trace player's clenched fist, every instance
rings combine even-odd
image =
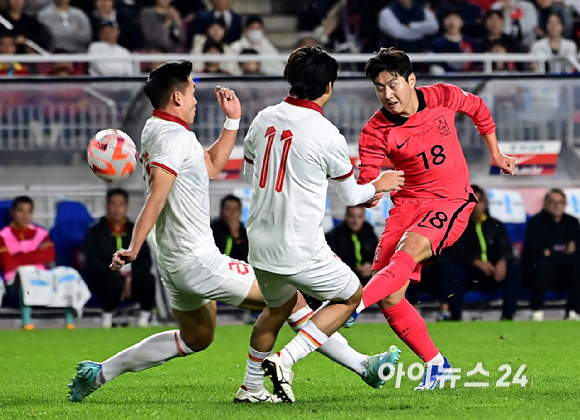
[[[231,119],[239,119],[241,116],[241,106],[240,102],[238,98],[233,90],[226,87],[216,86],[215,92],[218,103],[220,107],[227,117]]]
[[[114,254],[112,258],[112,262],[109,267],[112,271],[119,271],[123,266],[132,262],[136,259],[137,255],[133,252],[125,249],[121,249]]]
[[[394,190],[399,191],[404,184],[404,171],[386,171],[378,178],[372,182],[375,187],[376,191],[383,191],[385,192]]]

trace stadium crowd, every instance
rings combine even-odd
[[[428,52],[443,53],[533,53],[549,57],[547,72],[572,73],[575,69],[563,57],[577,55],[580,36],[580,5],[570,0],[563,2],[552,0],[434,0],[430,2],[421,0],[338,1],[334,0],[319,1],[303,0],[298,16],[297,35],[332,52],[370,53],[382,46],[392,46],[410,53]],[[130,53],[277,54],[279,50],[268,38],[263,16],[239,14],[233,8],[230,0],[0,0],[0,54],[35,54],[43,50],[53,53],[82,53],[124,57]],[[132,76],[136,70],[125,62],[112,62],[97,64],[75,63],[62,70],[46,64],[0,63],[0,75],[58,74],[63,75],[89,74],[95,76]],[[479,71],[482,63],[442,63],[421,64],[416,70],[434,73]],[[225,63],[221,66],[196,63],[195,72],[238,75],[245,74],[239,63]],[[526,66],[509,62],[496,62],[493,71],[536,70],[533,65]],[[282,63],[265,62],[255,74],[280,75]],[[150,65],[144,65],[141,72],[150,72]]]

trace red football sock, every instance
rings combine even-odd
[[[388,265],[377,273],[373,277],[364,288],[362,300],[365,309],[382,299],[401,289],[407,283],[417,264],[411,255],[403,251],[398,251],[392,257]]]
[[[404,341],[407,346],[425,362],[434,358],[439,352],[428,333],[425,321],[414,307],[404,298],[400,303],[390,308],[381,310],[389,325],[399,338]]]

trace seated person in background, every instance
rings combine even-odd
[[[527,52],[536,38],[536,32],[538,25],[538,14],[534,3],[526,0],[498,0],[491,5],[490,9],[502,11],[504,19],[504,24],[503,33],[516,39],[521,43],[523,52]]]
[[[490,9],[486,14],[484,18],[484,35],[482,45],[484,52],[491,52],[491,48],[493,43],[500,41],[506,46],[507,52],[512,53],[517,53],[521,51],[521,46],[518,40],[502,32],[504,27],[505,20],[502,11],[493,9]]]
[[[90,291],[100,299],[103,309],[102,326],[109,329],[112,325],[112,312],[122,301],[131,300],[140,303],[140,312],[137,325],[144,327],[149,325],[151,311],[155,302],[155,278],[151,273],[152,261],[149,248],[146,241],[142,247],[137,259],[124,270],[120,272],[110,270],[111,257],[118,249],[128,248],[134,225],[127,217],[129,205],[127,191],[118,188],[107,191],[106,202],[106,215],[101,217],[99,221],[88,229],[84,249],[86,256],[86,267],[87,281]]]
[[[0,2],[0,15],[6,19],[14,27],[11,31],[15,36],[18,53],[31,53],[36,52],[27,45],[27,41],[32,41],[42,48],[48,48],[49,35],[45,28],[38,21],[34,15],[24,12],[25,0],[7,0],[2,8],[2,2]]]
[[[533,43],[529,53],[540,55],[547,58],[546,67],[546,71],[550,73],[572,73],[575,67],[567,60],[567,56],[576,58],[578,54],[578,50],[575,42],[563,37],[563,32],[564,28],[561,16],[557,14],[550,14],[547,19],[546,28],[547,36]],[[529,63],[533,71],[537,69],[537,63]]]
[[[530,290],[530,306],[532,310],[532,321],[543,321],[544,317],[543,309],[547,290],[563,290],[568,292],[568,301],[566,305],[566,319],[580,321],[580,226],[578,220],[572,216],[565,213],[566,197],[562,190],[553,187],[545,196],[543,210],[531,218],[527,225],[521,264],[524,283]]]
[[[238,54],[244,49],[249,48],[256,50],[259,55],[277,55],[280,53],[276,48],[266,37],[264,31],[265,29],[263,19],[258,15],[250,15],[246,20],[243,34],[239,41],[237,41],[231,45],[233,53]],[[262,64],[262,70],[265,74],[270,75],[278,76],[282,75],[284,68],[284,63],[281,61],[264,61]]]
[[[181,18],[178,11],[171,5],[171,0],[155,0],[154,5],[150,7],[146,7],[141,10],[139,18],[145,48],[148,49],[160,44],[170,52],[179,52],[180,48],[185,41],[186,37]]]
[[[428,46],[428,38],[438,32],[439,28],[439,24],[435,15],[429,7],[425,6],[423,2],[418,0],[393,0],[389,5],[382,10],[379,15],[379,27],[381,31],[387,38],[382,45],[391,45],[397,49],[407,52],[423,52],[427,50]]]
[[[563,1],[551,0],[537,0],[535,1],[538,12],[538,26],[536,30],[536,36],[538,39],[546,36],[547,34],[546,28],[548,19],[551,14],[556,14],[560,16],[563,26],[563,38],[571,39],[573,35],[573,26],[571,13],[569,7]]]
[[[118,44],[130,51],[136,50],[140,48],[143,42],[141,32],[135,20],[131,17],[129,13],[121,8],[115,7],[114,0],[94,0],[94,8],[88,14],[93,33],[93,41],[99,40],[99,28],[102,21],[110,21],[115,23],[120,32],[118,39]]]
[[[98,33],[99,41],[92,42],[88,47],[87,55],[98,55],[111,57],[112,61],[101,60],[89,63],[89,74],[92,76],[130,76],[135,74],[133,63],[129,60],[118,61],[114,61],[114,57],[131,57],[131,52],[117,43],[120,33],[117,23],[112,21],[102,21],[98,27]]]
[[[265,74],[261,69],[261,62],[257,60],[255,61],[243,61],[239,63],[240,70],[244,76],[260,76]],[[245,48],[240,51],[239,55],[258,55],[258,52],[256,50],[249,48]]]
[[[2,55],[12,55],[16,54],[16,43],[14,34],[10,32],[2,30],[0,33],[0,76],[9,76],[30,75],[27,65],[16,62],[2,62]]]
[[[190,52],[194,55],[201,55],[207,40],[212,40],[221,45],[223,49],[223,53],[227,55],[234,54],[229,44],[225,42],[225,35],[226,31],[223,19],[215,19],[208,24],[205,34],[195,34],[192,41],[193,46]],[[235,62],[223,62],[220,67],[232,74],[238,72],[237,66]],[[193,72],[200,72],[203,68],[203,62],[199,60],[193,60]]]
[[[143,62],[141,65],[141,72],[144,73],[149,73],[158,66],[162,64],[164,62],[162,61],[154,61],[150,62]],[[159,45],[148,49],[145,53],[150,54],[167,54],[168,52],[164,47]]]
[[[229,44],[240,39],[242,28],[242,20],[241,15],[231,10],[231,0],[211,0],[212,10],[202,10],[198,12],[190,23],[188,29],[189,38],[191,39],[196,34],[205,34],[208,24],[216,19],[221,19],[224,21],[226,30],[225,38],[225,42]]]
[[[41,10],[38,14],[38,20],[46,28],[50,35],[50,50],[64,49],[73,53],[80,53],[85,52],[88,45],[92,38],[92,30],[90,22],[87,16],[81,9],[70,6],[70,0],[53,0],[53,3]]]
[[[343,222],[326,233],[326,240],[332,250],[344,263],[348,265],[359,278],[364,286],[371,279],[372,264],[378,243],[378,239],[371,224],[366,221],[366,210],[363,204],[346,208],[345,218]]]
[[[518,67],[516,63],[509,61],[498,61],[492,61],[492,68],[494,72],[508,72],[517,71]],[[509,53],[508,48],[503,41],[498,40],[498,41],[493,42],[489,45],[489,49],[488,49],[483,52],[489,52],[493,54],[505,54]]]
[[[16,278],[16,271],[20,266],[32,265],[40,269],[45,269],[55,261],[55,251],[54,244],[47,231],[42,227],[35,225],[32,221],[34,209],[34,202],[29,196],[18,196],[13,201],[10,212],[12,222],[0,231],[0,274],[3,278],[9,291],[13,296],[17,296],[21,310],[22,327],[25,331],[34,329],[32,322],[32,308],[23,304],[21,286]],[[74,329],[74,310],[70,308],[65,308],[66,329]]]
[[[211,74],[217,74],[226,75],[229,73],[222,68],[222,62],[216,61],[208,61],[211,59],[207,58],[204,62],[204,66],[200,73]],[[202,50],[202,54],[213,55],[224,55],[224,50],[221,44],[210,39],[207,39],[205,43]]]
[[[462,30],[464,21],[460,11],[456,9],[448,9],[442,17],[442,22],[444,30],[442,36],[435,38],[432,42],[430,47],[432,52],[437,53],[476,53],[481,51],[479,43],[474,39],[463,35]],[[442,63],[434,63],[431,67],[431,72],[439,74],[446,72],[457,72],[474,71],[481,67],[480,63],[466,62],[444,62]]]
[[[501,320],[512,320],[515,314],[517,306],[517,299],[519,292],[519,273],[513,257],[512,245],[502,222],[488,215],[487,200],[484,192],[478,185],[472,185],[472,189],[479,201],[472,213],[466,229],[458,241],[461,245],[467,279],[464,289],[487,293],[492,293],[501,288],[503,297]]]
[[[235,259],[247,262],[249,246],[246,229],[241,221],[242,209],[242,204],[240,199],[236,195],[229,194],[222,198],[220,205],[220,216],[212,221],[211,227],[216,245],[222,253]]]

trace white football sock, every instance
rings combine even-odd
[[[440,352],[435,356],[435,357],[430,360],[426,362],[426,364],[441,365],[445,364],[444,363],[444,359]]]
[[[317,349],[327,342],[328,336],[318,329],[318,328],[310,319],[296,336],[281,350],[284,357],[289,363],[291,365]]]
[[[266,352],[261,352],[257,351],[250,346],[248,355],[246,371],[244,379],[244,385],[248,391],[255,392],[262,390],[264,387],[264,372],[261,367],[261,364],[263,360],[272,354],[272,351]]]
[[[140,342],[116,354],[102,363],[102,371],[103,379],[107,382],[126,372],[136,372],[160,365],[173,358],[188,355],[195,352],[188,348],[181,337],[179,330],[171,330],[149,336]]]
[[[335,331],[328,339],[317,351],[333,361],[361,375],[365,372],[364,364],[368,359],[367,355],[362,354],[350,347],[346,339],[339,333]],[[302,327],[306,322],[315,312],[307,305],[288,317],[288,323],[294,331],[298,333]]]

